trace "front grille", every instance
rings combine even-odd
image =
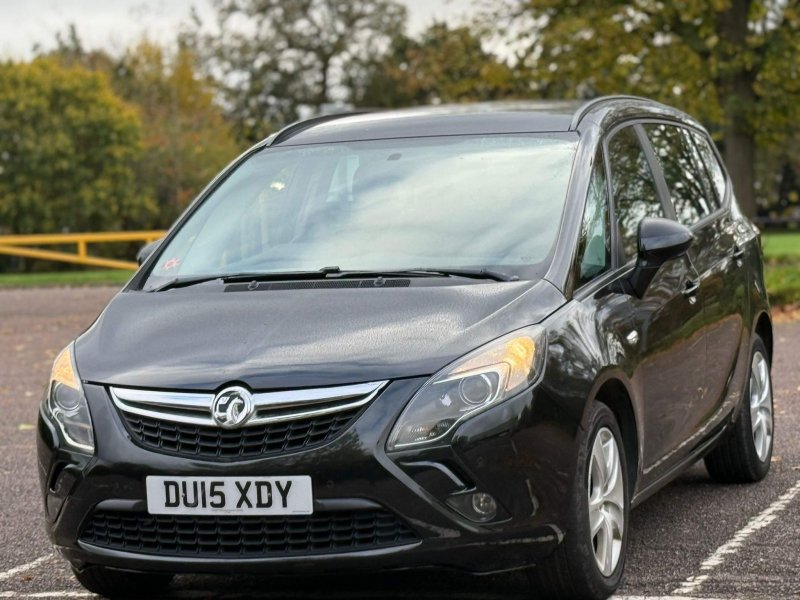
[[[123,413],[124,420],[131,435],[143,447],[161,452],[183,456],[211,459],[228,459],[260,457],[309,448],[322,444],[334,438],[347,427],[361,409],[357,407],[346,411],[293,421],[272,423],[231,430],[214,427],[177,423],[131,413]]]
[[[84,527],[79,541],[99,547],[136,553],[186,557],[248,558],[290,556],[348,552],[410,544],[420,539],[398,516],[384,510],[339,511],[303,516],[276,517],[159,515],[101,510],[95,512]]]
[[[251,392],[239,386],[226,388],[217,395],[206,392],[184,392],[111,387],[109,392],[133,440],[145,448],[180,456],[222,460],[229,459],[253,458],[310,448],[328,442],[345,430],[380,392],[387,382],[380,381],[320,388],[259,392]],[[235,395],[247,411],[244,422],[233,428],[226,428],[215,403]]]

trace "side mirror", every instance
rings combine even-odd
[[[153,253],[158,247],[163,240],[163,238],[154,241],[142,247],[136,255],[136,259],[139,266],[141,266]]]
[[[648,217],[641,220],[638,230],[638,253],[636,266],[628,278],[627,283],[632,293],[641,299],[661,266],[668,261],[684,255],[694,240],[694,236],[688,228],[670,219]]]

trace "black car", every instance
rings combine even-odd
[[[546,597],[605,598],[616,590],[624,568],[630,510],[702,457],[712,478],[724,482],[758,482],[769,470],[773,436],[770,366],[773,338],[758,231],[738,210],[729,178],[708,133],[697,121],[675,109],[636,97],[608,97],[584,103],[470,105],[319,117],[290,126],[253,147],[211,182],[160,243],[142,250],[142,267],[93,324],[57,357],[38,421],[39,464],[48,534],[86,589],[110,596],[150,594],[177,573],[258,573],[266,576],[434,566],[483,573],[526,569],[533,593]]]

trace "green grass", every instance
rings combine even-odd
[[[765,257],[768,261],[774,260],[783,262],[786,261],[795,261],[800,265],[800,233],[790,232],[792,233],[766,233],[762,235],[763,245]]]
[[[800,303],[800,233],[765,233],[762,237],[765,259],[765,276],[768,293],[773,306],[796,304]]]
[[[0,288],[54,287],[59,286],[75,287],[80,286],[103,285],[122,286],[132,275],[132,271],[106,270],[87,270],[83,271],[71,271],[36,273],[0,273]]]
[[[772,265],[768,264],[765,269],[765,276],[766,284],[771,304],[775,306],[795,304],[800,303],[800,261],[796,265]]]

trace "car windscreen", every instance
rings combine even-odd
[[[387,271],[392,270],[454,268],[493,268],[528,278],[542,270],[552,251],[560,223],[577,143],[576,134],[516,134],[512,135],[470,135],[365,141],[264,148],[240,164],[190,215],[163,248],[143,287],[148,290],[177,277],[308,271],[334,266],[344,270]]]

